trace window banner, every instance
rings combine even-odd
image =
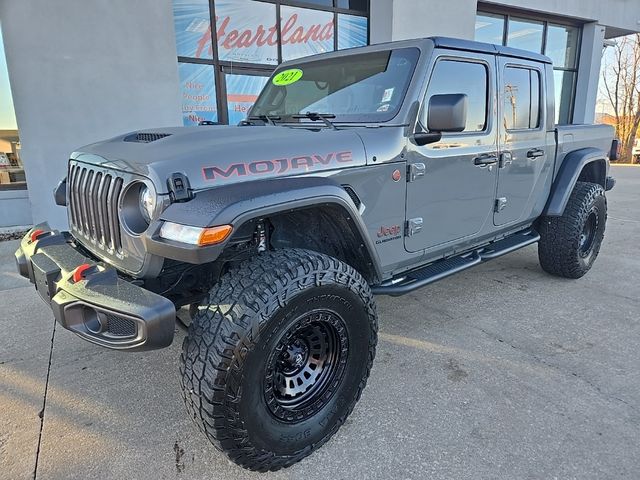
[[[338,50],[368,45],[367,44],[367,39],[368,21],[366,17],[342,14],[338,14]]]
[[[334,28],[333,13],[324,11],[313,10],[286,6],[281,6],[281,15],[282,56],[284,61],[290,60],[306,56],[334,50]]]
[[[256,100],[263,87],[268,82],[268,77],[249,75],[226,74],[226,83],[229,123],[231,125],[237,124],[246,118],[249,110]]]
[[[177,56],[212,59],[210,17],[209,4],[208,0],[174,0],[173,5],[174,23],[176,38]]]
[[[218,53],[220,60],[277,65],[277,46],[278,38],[276,22],[276,5],[248,0],[215,0],[215,6]]]
[[[212,121],[217,121],[216,94],[214,74],[213,66],[209,65],[183,63],[179,63],[180,90],[182,95],[182,106],[183,122],[185,126],[196,125],[201,121],[205,120]]]

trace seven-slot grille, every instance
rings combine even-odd
[[[122,250],[120,227],[118,217],[118,201],[123,185],[123,179],[115,174],[94,170],[90,167],[72,164],[69,170],[67,185],[69,192],[69,198],[71,221],[75,231],[96,242],[105,248],[117,251]]]

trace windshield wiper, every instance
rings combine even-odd
[[[272,115],[253,115],[248,117],[248,121],[257,120],[262,121],[266,123],[268,123],[273,126],[276,126],[275,120],[276,121],[282,120],[280,116]]]
[[[318,113],[316,112],[307,112],[303,114],[296,114],[292,115],[292,118],[297,119],[301,119],[305,118],[314,121],[320,121],[324,122],[327,127],[337,130],[337,127],[328,119],[333,119],[337,116],[333,114]]]

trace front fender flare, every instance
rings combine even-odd
[[[570,196],[585,166],[594,162],[604,162],[605,166],[604,175],[602,182],[606,182],[608,171],[607,153],[595,148],[590,147],[572,151],[565,156],[557,176],[552,185],[550,195],[542,215],[549,216],[562,216]]]
[[[353,201],[343,187],[331,179],[323,177],[289,177],[223,185],[197,192],[194,198],[187,202],[174,203],[167,208],[149,230],[150,234],[145,237],[145,245],[150,253],[173,259],[199,264],[214,261],[228,242],[210,247],[199,247],[163,240],[158,235],[162,222],[166,221],[201,227],[224,225],[232,225],[235,232],[247,221],[279,213],[300,209],[325,205],[339,206],[345,210],[352,225],[357,231],[370,256],[371,262],[379,279],[381,275],[380,260],[360,214]]]

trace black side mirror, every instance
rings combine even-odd
[[[54,190],[54,200],[57,206],[67,206],[66,198],[67,182],[67,177],[64,177],[58,184]]]
[[[461,132],[465,130],[466,126],[468,102],[468,98],[466,94],[443,94],[431,96],[429,103],[427,117],[427,127],[430,132],[436,132],[440,133],[447,132]]]

